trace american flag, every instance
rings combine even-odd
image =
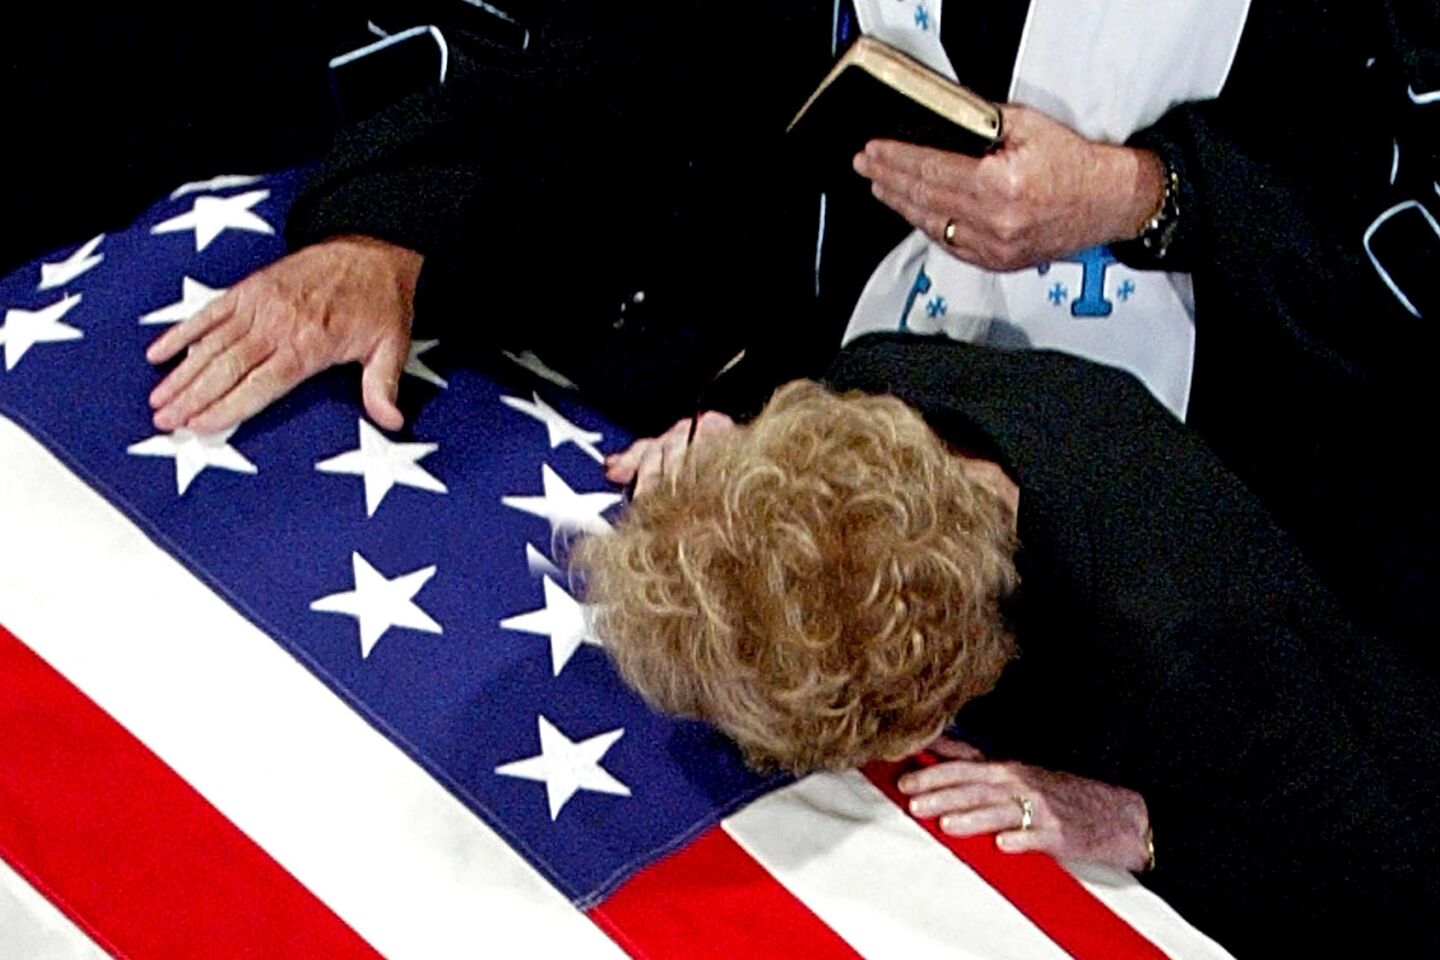
[[[172,957],[704,957],[1217,958],[1227,954],[1127,876],[1068,869],[1041,855],[1001,856],[987,840],[945,841],[902,810],[888,766],[794,781],[748,773],[727,741],[701,725],[657,717],[617,681],[563,567],[563,543],[578,532],[602,535],[619,505],[597,462],[628,439],[565,391],[520,369],[486,375],[448,360],[444,332],[418,332],[402,388],[409,424],[388,436],[363,419],[354,370],[331,370],[232,432],[212,437],[154,431],[145,398],[159,377],[142,355],[157,333],[282,252],[282,221],[303,175],[292,172],[183,185],[125,229],[92,238],[0,280],[0,957]]]

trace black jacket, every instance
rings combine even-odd
[[[834,388],[892,393],[917,408],[943,438],[995,458],[1018,484],[1021,587],[1009,611],[1021,651],[995,691],[960,711],[959,726],[996,754],[1129,787],[1144,795],[1155,834],[1159,868],[1145,880],[1192,922],[1240,956],[1440,956],[1440,872],[1440,686],[1407,668],[1390,644],[1355,628],[1251,493],[1129,375],[1048,351],[1005,353],[940,339],[875,335],[843,350],[827,379]]]
[[[1408,637],[1416,661],[1440,676],[1440,518],[1430,480],[1427,428],[1439,410],[1431,381],[1440,339],[1440,297],[1433,277],[1440,266],[1440,235],[1427,216],[1440,220],[1440,96],[1424,97],[1440,90],[1440,4],[1433,0],[1390,0],[1374,3],[1271,0],[1254,4],[1227,86],[1217,100],[1176,109],[1130,141],[1161,153],[1181,174],[1179,231],[1166,265],[1194,272],[1197,358],[1188,421],[1300,541],[1312,563],[1345,597],[1353,613],[1388,633]],[[1134,245],[1116,249],[1138,266],[1153,266]]]

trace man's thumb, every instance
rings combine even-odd
[[[409,337],[397,336],[384,338],[363,364],[362,381],[362,398],[366,412],[375,423],[386,430],[398,430],[404,425],[404,418],[396,403],[400,376],[408,355]]]

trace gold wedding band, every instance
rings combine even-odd
[[[1031,829],[1033,824],[1033,806],[1030,798],[1017,795],[1012,797],[1021,810],[1020,830],[1027,831]]]
[[[954,219],[948,219],[945,224],[942,233],[944,242],[948,245],[953,245],[956,232],[956,224]]]

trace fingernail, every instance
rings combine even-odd
[[[1003,851],[1011,851],[1014,840],[1007,834],[998,834],[995,838],[996,847]]]
[[[918,798],[911,801],[909,808],[911,813],[916,816],[922,817],[930,815],[933,811],[934,805],[933,801],[927,798]]]
[[[942,832],[952,833],[958,828],[958,818],[954,816],[947,816],[940,819],[939,825]]]
[[[913,778],[906,776],[900,778],[897,782],[897,786],[900,791],[904,793],[909,793],[914,791],[915,785]]]

